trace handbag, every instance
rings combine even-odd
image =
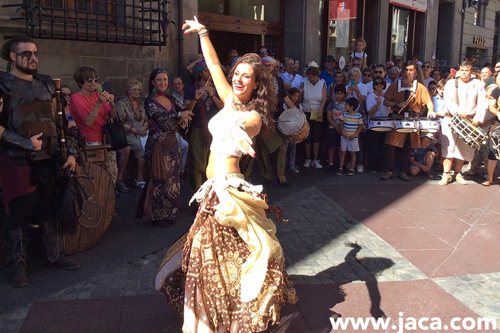
[[[123,122],[120,119],[119,115],[117,113],[117,117],[114,122],[111,117],[108,117],[108,122],[103,126],[104,134],[105,134],[107,143],[111,145],[111,150],[116,151],[124,148],[128,146],[126,135]]]
[[[313,121],[322,122],[323,120],[323,115],[320,117],[318,117],[318,110],[315,110],[311,108],[310,116],[310,120],[315,120]],[[309,101],[307,86],[307,81],[305,84],[305,87],[307,99]]]

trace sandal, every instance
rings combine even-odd
[[[491,184],[493,183],[488,180],[487,180],[482,183],[480,184],[484,186],[488,186],[493,185]]]
[[[425,172],[423,173],[426,177],[430,178],[434,178],[434,175],[430,174],[430,172]]]
[[[435,167],[435,171],[442,171],[443,169],[442,165],[441,164],[437,164]]]
[[[140,182],[136,180],[135,181],[135,186],[141,189],[145,187],[146,183],[144,181]]]
[[[383,180],[388,180],[393,177],[393,173],[389,171],[388,171],[380,178]]]
[[[411,180],[410,179],[407,175],[407,174],[403,172],[401,173],[400,173],[398,177],[402,180],[407,182]]]
[[[351,168],[350,170],[349,168],[348,176],[354,176],[355,174],[355,170]]]

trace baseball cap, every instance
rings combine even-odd
[[[325,58],[325,62],[336,61],[333,55],[329,55]]]

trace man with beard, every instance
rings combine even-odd
[[[208,130],[208,122],[218,111],[224,107],[224,103],[219,98],[216,91],[211,82],[210,72],[203,58],[196,64],[195,69],[199,76],[199,80],[193,84],[187,86],[184,92],[184,106],[194,113],[191,123],[190,129],[188,133],[190,148],[188,152],[189,159],[190,181],[190,185],[192,193],[196,193],[202,183],[207,168],[209,153],[209,149],[212,138]]]
[[[67,142],[69,154],[66,160],[61,163],[57,151],[57,134],[52,96],[55,88],[52,79],[48,76],[37,74],[38,58],[37,48],[33,41],[26,37],[19,37],[9,41],[2,46],[1,55],[8,63],[8,73],[0,71],[0,175],[3,184],[5,213],[3,219],[6,230],[6,242],[9,260],[13,264],[12,281],[16,287],[26,287],[29,282],[26,270],[27,249],[26,244],[28,226],[41,227],[48,260],[56,266],[68,270],[76,270],[81,266],[75,261],[64,256],[61,252],[61,242],[59,235],[63,232],[72,230],[77,225],[69,226],[61,219],[56,220],[63,207],[57,207],[56,184],[63,169],[74,171],[76,164],[76,147],[68,135]],[[77,219],[75,212],[73,221]]]

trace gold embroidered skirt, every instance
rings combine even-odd
[[[169,301],[179,313],[183,313],[184,319],[183,332],[229,332],[234,333],[265,331],[269,322],[278,323],[280,318],[280,309],[283,304],[296,302],[297,298],[294,287],[285,270],[282,249],[275,235],[275,225],[264,213],[269,210],[265,199],[260,193],[262,188],[245,182],[240,174],[228,175],[223,179],[208,180],[194,197],[201,202],[198,213],[189,231],[168,250],[156,278],[156,288],[165,292]]]

